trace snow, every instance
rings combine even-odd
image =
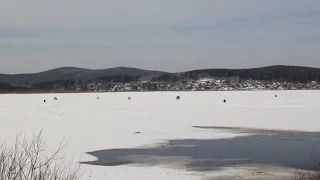
[[[28,137],[33,133],[42,130],[44,137],[49,147],[55,149],[62,140],[68,144],[64,151],[74,158],[81,158],[81,161],[93,161],[97,159],[85,153],[99,150],[127,148],[147,148],[156,146],[169,140],[186,139],[213,139],[230,138],[249,135],[222,130],[215,130],[195,128],[192,126],[207,126],[240,127],[279,130],[291,130],[316,132],[320,131],[320,122],[318,118],[320,114],[320,91],[270,91],[240,92],[234,91],[232,92],[166,92],[112,93],[85,93],[63,94],[34,94],[22,95],[18,94],[6,95],[0,95],[0,141],[13,142],[17,134],[22,133]],[[108,167],[88,165],[83,165],[82,168],[91,172],[91,180],[120,179],[138,180],[143,179],[166,179],[170,180],[183,179],[200,179],[225,173],[228,171],[214,172],[195,172],[182,169],[159,166],[128,165]],[[180,101],[176,101],[176,96],[180,96]],[[227,103],[223,103],[223,99],[227,99]],[[132,99],[128,102],[129,95]],[[139,135],[134,132],[141,132]],[[58,100],[54,101],[55,96]]]

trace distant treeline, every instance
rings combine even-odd
[[[72,79],[64,80],[60,80],[41,83],[35,84],[27,87],[17,86],[11,85],[7,83],[0,83],[0,93],[19,92],[32,92],[53,91],[51,90],[58,91],[76,91],[74,90],[83,91],[88,91],[89,89],[89,84],[95,84],[102,83],[100,84],[113,83],[127,83],[134,82],[138,81],[140,77],[138,76],[129,76],[125,75],[123,76],[110,76],[100,77],[94,80],[83,81],[79,80],[70,80]]]
[[[36,84],[31,87],[31,89],[46,90],[75,90],[75,88],[76,82],[73,80],[60,80],[56,81],[48,82]]]
[[[9,84],[0,82],[0,93],[12,93],[17,92],[15,93],[30,91],[30,88],[26,87],[17,86],[13,86]]]
[[[23,93],[39,93],[62,92],[66,92],[70,91],[70,92],[75,90],[75,86],[71,84],[69,80],[61,80],[63,81],[55,82],[50,82],[38,84],[31,87],[21,86],[10,85],[10,84],[0,82],[0,94],[13,93],[18,93],[16,94]]]
[[[250,79],[255,80],[276,81],[297,82],[305,82],[316,81],[320,80],[320,68],[315,68],[292,66],[271,66],[267,67],[247,69],[207,69],[190,71],[181,73],[171,74],[167,74],[163,75],[153,78],[153,81],[157,81],[174,82],[184,80],[196,80],[202,78],[223,78],[238,77],[242,80],[246,80]]]
[[[138,76],[134,76],[124,75],[122,76],[118,75],[116,76],[110,76],[100,77],[95,80],[96,81],[98,81],[100,83],[123,83],[136,82],[138,81],[140,77]]]

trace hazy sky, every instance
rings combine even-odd
[[[203,68],[245,68],[279,64],[313,66],[320,67],[320,0],[2,0],[0,6],[0,73],[11,73],[34,72],[65,66],[71,66],[97,69],[121,66],[170,71],[180,71]]]

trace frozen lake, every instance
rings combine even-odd
[[[125,93],[60,94],[0,95],[0,141],[13,142],[17,134],[21,132],[29,138],[33,132],[43,131],[44,138],[50,148],[56,148],[63,139],[68,143],[64,151],[69,155],[83,162],[83,169],[90,171],[92,180],[145,179],[168,179],[172,180],[181,179],[213,179],[220,177],[241,175],[244,179],[259,177],[269,179],[276,179],[294,172],[296,168],[308,169],[311,153],[316,149],[320,149],[320,91],[257,91],[253,92],[159,92]],[[178,95],[182,98],[176,101]],[[225,98],[227,103],[222,103]],[[58,100],[54,101],[55,96]]]

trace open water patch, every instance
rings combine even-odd
[[[238,133],[252,134],[248,136],[241,136],[229,139],[208,139],[204,140],[196,139],[171,140],[164,144],[151,148],[112,149],[94,151],[87,153],[95,157],[99,160],[90,162],[82,162],[86,164],[105,166],[116,166],[130,164],[170,166],[177,168],[181,168],[193,171],[212,171],[227,167],[238,166],[252,164],[266,166],[271,166],[309,170],[313,169],[310,165],[312,155],[315,151],[320,150],[320,132],[279,131],[259,129],[240,128],[218,127],[194,126],[196,128],[231,131]]]

